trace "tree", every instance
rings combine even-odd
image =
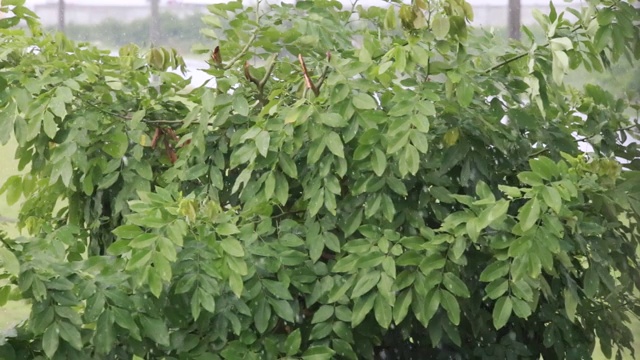
[[[521,23],[521,0],[509,0],[508,5],[508,30],[509,38],[514,39],[520,39],[521,35],[520,31]]]
[[[57,16],[58,24],[58,31],[63,32],[65,31],[65,22],[66,24],[65,16],[66,8],[65,1],[63,0],[58,0],[58,18]]]
[[[609,2],[571,11],[578,20],[571,21],[562,13],[537,16],[547,41],[537,44],[527,27],[528,40],[497,54],[492,35],[468,27],[473,8],[461,0],[380,7],[343,9],[338,1],[320,0],[244,9],[241,1],[209,6],[203,34],[212,39],[214,50],[206,46],[215,85],[186,90],[189,81],[165,70],[185,65],[174,50],[125,46],[116,57],[88,45],[72,43],[60,34],[44,34],[21,0],[2,0],[3,8],[14,16],[1,22],[0,83],[0,142],[15,136],[19,145],[16,154],[29,174],[12,178],[1,188],[11,202],[25,198],[18,223],[31,235],[1,240],[0,256],[7,285],[0,288],[0,300],[19,297],[31,301],[31,317],[1,349],[3,359],[129,359],[134,355],[147,359],[512,358],[590,358],[597,337],[606,356],[632,348],[631,316],[638,313],[638,221],[640,217],[638,146],[622,146],[617,137],[621,132],[637,136],[637,127],[622,113],[631,105],[592,84],[579,91],[563,84],[564,73],[579,66],[598,72],[623,56],[638,59],[638,12],[626,2]],[[580,152],[577,141],[589,142],[595,150],[587,156]],[[10,27],[23,17],[31,31]],[[150,86],[151,74],[160,77],[160,86]]]
[[[157,46],[157,42],[159,41],[160,25],[159,20],[160,22],[159,16],[160,18],[159,11],[159,0],[150,0],[150,11],[149,34],[149,43],[153,46]]]

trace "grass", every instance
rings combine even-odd
[[[5,334],[21,322],[29,317],[29,305],[22,301],[10,301],[0,308],[0,344]],[[14,159],[15,150],[17,145],[13,139],[9,143],[4,146],[0,145],[0,169],[4,169],[0,173],[0,187],[12,175],[18,174],[18,161]],[[20,205],[19,203],[8,206],[5,195],[0,195],[0,218],[17,219]],[[11,236],[18,236],[18,230],[15,223],[9,222],[0,222],[0,227],[4,230]]]
[[[7,145],[0,145],[0,169],[4,170],[0,172],[0,186],[2,186],[9,177],[18,173],[18,161],[14,159],[15,151],[17,144],[13,138]],[[8,206],[5,195],[0,195],[0,218],[17,219],[20,205],[19,203]],[[18,234],[15,224],[4,222],[0,222],[0,226],[9,233],[10,236],[14,236]]]

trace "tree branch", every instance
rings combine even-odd
[[[320,95],[318,90],[311,79],[309,75],[307,67],[301,54],[298,54],[298,59],[302,68],[304,80],[305,80],[306,86],[307,88],[312,90],[316,96]]]
[[[638,127],[640,128],[640,123],[637,123],[632,125],[614,130],[616,132],[629,130]],[[542,154],[549,151],[549,148],[544,148],[529,155],[529,158],[533,158]],[[601,134],[597,133],[595,134],[577,139],[574,140],[576,143],[594,138],[596,136],[600,135]]]
[[[229,69],[243,56],[244,56],[257,37],[258,28],[252,34],[250,38],[247,43],[239,53],[231,59],[227,65],[223,67],[224,71]]]

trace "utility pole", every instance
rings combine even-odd
[[[58,0],[58,25],[58,29],[60,32],[64,32],[65,28],[65,1],[63,0]]]
[[[149,29],[149,38],[150,46],[153,47],[158,45],[159,38],[160,34],[159,13],[159,4],[160,0],[151,0],[151,9]]]
[[[158,45],[160,34],[159,11],[159,4],[160,0],[150,0],[151,4],[151,9],[149,27],[149,47],[152,48]],[[153,87],[159,92],[160,90],[160,80],[159,75],[153,74],[150,79]]]
[[[521,23],[521,0],[508,0],[508,26],[509,38],[512,39],[519,40],[521,35],[520,33]]]

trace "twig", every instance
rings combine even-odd
[[[235,56],[231,59],[227,65],[222,68],[225,70],[227,70],[234,66],[237,61],[243,56],[244,56],[250,47],[257,37],[257,34],[258,30],[256,29],[252,34],[250,38],[241,51]]]
[[[311,89],[316,97],[320,94],[320,90],[328,74],[329,70],[328,64],[324,69],[319,79],[317,85],[313,82],[310,76],[304,60],[301,54],[299,54],[298,59],[302,68],[303,74],[304,79],[306,84],[306,89]],[[331,54],[328,50],[326,54],[327,58],[327,62],[331,60]]]
[[[544,148],[529,155],[529,158],[533,158],[542,154],[549,151],[549,148]],[[636,127],[640,127],[640,124],[635,124],[633,125],[632,125],[614,130],[615,132],[624,131],[632,129]],[[601,135],[599,133],[573,140],[576,142],[579,142],[591,139],[595,137],[596,136]]]
[[[317,89],[319,93],[320,91],[322,86],[328,74],[329,68],[329,66],[326,66],[324,69],[319,81],[317,85]],[[327,51],[326,55],[327,57],[327,61],[330,62],[331,60],[331,52]]]
[[[319,93],[319,92],[317,88],[316,88],[309,75],[308,70],[304,61],[302,54],[298,54],[298,59],[302,68],[303,74],[307,88],[312,90],[317,97]]]
[[[265,74],[261,80],[260,81],[258,85],[261,91],[263,89],[271,75],[273,71],[275,66],[275,62],[277,58],[278,54],[272,54],[270,58],[268,59],[267,64],[267,69]]]
[[[485,73],[489,73],[497,69],[510,63],[518,60],[528,56],[531,52],[524,52],[491,67],[484,71]],[[571,31],[571,33],[574,33],[580,29],[585,27],[581,24],[577,24]],[[538,46],[538,48],[542,47],[543,48],[550,46],[550,42],[546,42],[548,43]],[[612,9],[615,5],[610,5],[607,9]],[[592,16],[592,20],[597,18],[597,14],[596,16]]]
[[[246,61],[244,67],[244,74],[246,79],[251,82],[255,84],[259,87],[260,86],[260,82],[254,77],[251,75],[250,70],[250,66],[248,61]]]
[[[525,57],[530,54],[527,51],[526,53],[522,53],[518,55],[513,57],[493,66],[483,72],[488,73],[489,73],[495,70],[512,62],[516,61]],[[544,45],[542,46],[544,47],[549,45],[548,43]]]

